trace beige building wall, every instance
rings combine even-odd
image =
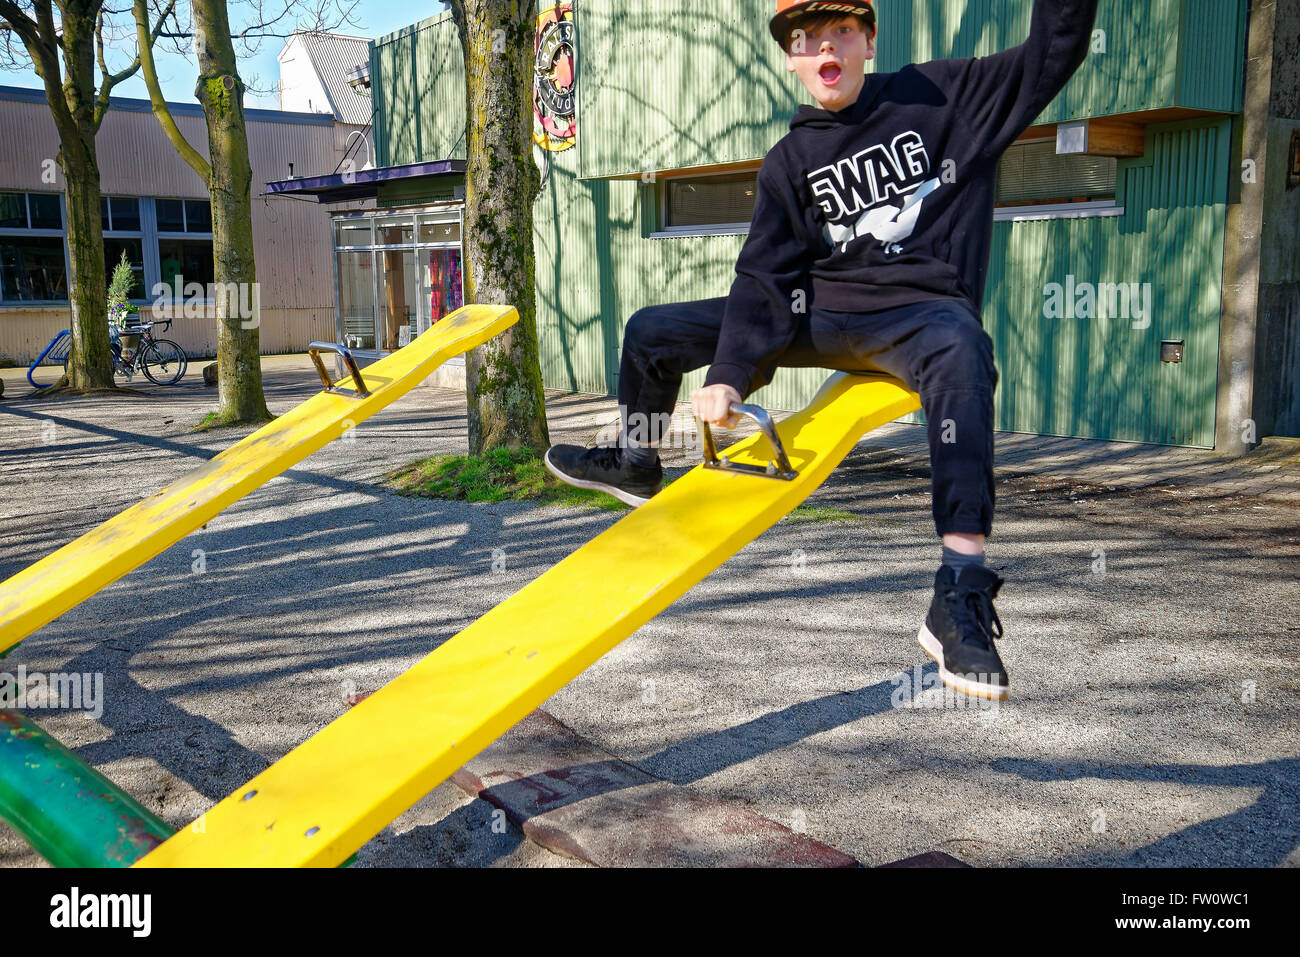
[[[373,202],[325,205],[296,199],[265,197],[265,182],[288,178],[290,162],[297,177],[332,173],[344,154],[348,134],[363,127],[341,124],[326,115],[251,112],[248,123],[250,158],[253,170],[253,231],[261,307],[261,351],[265,354],[303,351],[311,340],[336,340],[330,213],[367,206]],[[178,155],[151,112],[114,108],[105,118],[96,142],[101,172],[101,190],[105,195],[207,198],[203,182]],[[47,105],[0,98],[0,142],[22,145],[21,149],[6,149],[0,169],[0,191],[62,191],[65,180],[53,160],[59,150],[57,135]],[[0,304],[0,356],[28,365],[60,330],[70,327],[69,306],[17,306]],[[178,316],[169,330],[157,334],[179,342],[192,357],[216,355],[216,321],[210,307],[203,316]],[[177,115],[177,125],[201,154],[207,153],[206,129],[202,115]],[[140,313],[148,317],[153,310],[145,305]],[[54,182],[44,180],[53,170]]]

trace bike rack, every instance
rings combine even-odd
[[[324,391],[359,399],[368,397],[371,393],[367,388],[350,349],[337,343],[327,342],[313,342],[309,344],[308,350],[324,386]],[[336,387],[327,372],[320,356],[321,351],[336,353],[344,360],[355,384],[355,393]]]
[[[726,454],[719,458],[709,424],[696,417],[696,422],[703,441],[704,468],[736,472],[789,481],[794,479],[798,473],[792,468],[774,424],[769,414],[759,406],[749,404],[733,403],[729,407],[730,412],[752,418],[758,425],[770,443],[775,454],[775,460],[769,460],[766,467],[732,462]]]
[[[42,362],[48,361],[54,363],[66,361],[73,343],[70,330],[63,330],[56,335],[34,362],[30,366],[27,373],[27,379],[32,386],[37,389],[49,387],[50,383],[39,383],[34,380],[33,374]]]

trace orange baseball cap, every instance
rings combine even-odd
[[[770,21],[769,28],[774,39],[783,46],[790,30],[798,18],[815,13],[838,13],[846,15],[855,14],[864,16],[871,25],[871,35],[873,39],[876,32],[876,20],[872,0],[776,0],[777,13]]]

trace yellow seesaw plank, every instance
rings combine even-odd
[[[788,481],[695,468],[437,648],[423,660],[333,722],[137,862],[136,866],[335,866],[563,686],[793,508],[819,486],[863,434],[919,407],[919,399],[895,379],[834,375],[809,407],[781,423],[778,429],[798,478]],[[759,434],[727,449],[733,461],[765,464],[769,443]]]
[[[32,565],[0,584],[0,652],[5,650],[78,603],[145,562],[208,521],[220,511],[410,391],[449,358],[485,342],[518,321],[515,307],[473,304],[454,311],[403,348],[361,370],[369,397],[356,399],[351,376],[335,384],[354,394],[350,396],[322,391],[147,498]]]

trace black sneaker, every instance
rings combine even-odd
[[[653,467],[643,467],[625,460],[621,446],[601,446],[586,448],[573,445],[557,445],[551,447],[544,456],[544,462],[549,471],[563,482],[576,487],[604,491],[634,507],[644,504],[663,487],[663,473],[661,465],[657,459]]]
[[[945,685],[971,696],[1003,701],[1009,696],[1009,679],[993,641],[1003,635],[1001,623],[992,603],[1004,581],[983,566],[967,566],[958,578],[948,566],[941,566],[936,576],[934,597],[925,621],[918,635],[918,643],[938,663],[940,676]]]

